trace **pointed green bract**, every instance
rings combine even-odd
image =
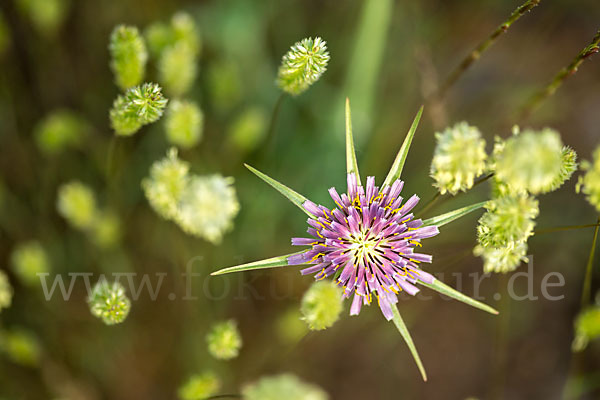
[[[361,186],[361,182],[358,168],[352,131],[351,115],[349,98],[346,98],[345,114],[346,128],[346,148],[347,170],[347,174],[354,173],[357,180],[357,184]]]
[[[285,255],[262,260],[221,269],[211,273],[212,276],[220,275],[237,272],[241,272],[253,270],[274,268],[279,267],[288,266],[288,257],[305,252],[301,251],[299,252],[293,253]]]
[[[438,227],[445,225],[478,209],[483,207],[488,201],[478,203],[468,206],[434,217],[428,219],[423,221],[423,226],[430,226],[434,225]]]
[[[440,281],[436,279],[433,283],[429,284],[421,281],[420,284],[436,291],[444,295],[452,298],[474,307],[492,314],[497,315],[498,311],[491,307],[485,304],[471,298],[454,289]]]
[[[400,178],[414,135],[419,123],[423,111],[423,107],[422,105],[414,119],[410,129],[400,149],[388,174],[382,186],[383,187],[391,185],[394,181]]]
[[[398,330],[399,331],[410,350],[424,381],[427,381],[427,377],[425,369],[421,361],[420,357],[414,344],[411,336],[396,306],[392,306],[393,316],[393,321]]]
[[[279,182],[271,178],[265,174],[248,165],[249,164],[244,164],[248,169],[264,181],[281,193],[310,217],[316,220],[316,217],[306,210],[304,209],[303,205],[308,199],[305,197]]]

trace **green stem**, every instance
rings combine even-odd
[[[266,146],[271,150],[275,145],[275,128],[276,124],[283,100],[285,97],[285,92],[281,92],[274,106],[269,125],[267,133],[265,140]]]
[[[594,258],[598,234],[600,227],[600,218],[599,216],[595,229],[591,248],[587,263],[582,292],[581,304],[582,308],[591,302],[591,286],[593,267]]]
[[[591,43],[582,50],[572,61],[568,66],[559,71],[548,85],[532,97],[530,101],[524,106],[519,119],[521,120],[525,120],[530,116],[532,112],[536,110],[544,100],[553,95],[569,76],[573,75],[577,72],[578,68],[587,58],[600,51],[600,29],[593,38]]]
[[[542,0],[528,0],[514,11],[513,12],[506,21],[501,24],[465,58],[463,60],[448,77],[438,90],[437,95],[440,98],[444,97],[448,90],[468,69],[476,61],[480,58],[482,53],[492,46],[498,38],[508,30],[510,26],[528,12],[539,4]]]
[[[540,229],[535,231],[534,234],[536,235],[555,232],[572,230],[579,229],[594,227],[598,228],[600,226],[600,222],[596,224],[571,225],[571,226],[552,227]]]

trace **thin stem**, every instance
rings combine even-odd
[[[598,219],[598,223],[595,228],[594,233],[592,245],[588,259],[584,281],[583,285],[581,303],[581,307],[583,308],[591,302],[591,286],[593,267],[594,258],[598,234],[600,227],[600,216]]]
[[[442,196],[438,191],[419,211],[415,211],[415,215],[423,215],[432,208],[433,208],[441,197],[442,201],[438,203],[441,204],[446,201],[456,198],[462,194],[467,192],[460,192],[455,195],[456,196],[450,197],[447,196],[442,198]],[[493,177],[495,173],[491,173],[474,182],[473,186],[468,190],[471,190]]]
[[[498,38],[508,30],[510,26],[528,12],[539,4],[542,0],[528,0],[514,11],[509,17],[509,18],[497,27],[488,38],[483,41],[465,58],[463,60],[448,77],[438,90],[437,95],[440,98],[444,97],[448,90],[468,69],[476,61],[480,58],[482,53],[486,51]]]
[[[600,222],[596,224],[592,224],[574,225],[568,226],[552,227],[535,230],[534,233],[536,235],[555,232],[564,231],[594,227],[598,228],[600,226]]]
[[[544,100],[553,95],[569,76],[574,75],[577,71],[580,65],[588,58],[600,51],[600,29],[593,38],[591,43],[582,50],[572,61],[568,66],[559,71],[548,85],[532,97],[530,101],[525,105],[519,119],[524,120],[530,116],[532,112],[536,110]]]
[[[269,125],[266,137],[265,142],[268,148],[274,147],[275,143],[275,128],[277,120],[281,107],[282,102],[285,97],[285,92],[281,92],[274,106]]]

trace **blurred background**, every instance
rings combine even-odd
[[[509,276],[495,274],[483,280],[479,295],[502,312],[498,318],[436,296],[428,301],[405,297],[399,305],[429,374],[429,382],[423,383],[403,339],[376,307],[365,307],[359,318],[348,316],[349,302],[340,321],[323,332],[308,332],[299,318],[299,301],[314,279],[300,276],[296,267],[251,272],[229,277],[208,277],[217,268],[293,252],[289,238],[303,236],[306,228],[305,214],[242,167],[247,162],[323,205],[329,205],[327,188],[345,189],[344,98],[350,97],[360,173],[383,179],[421,103],[426,107],[404,170],[405,192],[427,200],[436,193],[428,176],[436,132],[463,119],[480,128],[491,152],[494,136],[508,137],[512,125],[556,128],[584,160],[599,143],[600,59],[593,57],[527,120],[518,116],[532,95],[547,84],[591,39],[600,26],[600,3],[596,0],[546,0],[512,26],[442,98],[430,102],[431,94],[468,53],[522,2],[510,0],[415,1],[219,0],[207,1],[113,0],[95,1],[1,0],[0,7],[0,269],[5,270],[14,289],[13,305],[0,314],[0,328],[26,336],[25,355],[0,357],[0,399],[176,399],[178,386],[191,374],[207,369],[217,372],[223,383],[220,393],[240,394],[240,387],[264,375],[289,372],[322,387],[334,399],[559,399],[568,383],[576,398],[600,399],[600,345],[593,342],[583,353],[572,355],[573,322],[579,308],[584,271],[594,230],[584,229],[533,236],[528,245],[533,258],[533,291],[539,300],[509,301],[505,293]],[[153,162],[163,157],[169,147],[163,119],[128,138],[121,138],[115,152],[116,174],[106,174],[107,157],[113,136],[107,113],[119,92],[109,65],[108,43],[111,31],[118,24],[136,25],[142,33],[152,22],[168,22],[177,11],[186,11],[194,18],[202,39],[197,80],[187,97],[199,103],[204,113],[203,139],[196,147],[178,152],[194,173],[232,176],[241,210],[219,246],[185,234],[178,226],[157,216],[147,203],[140,185]],[[44,246],[51,275],[78,272],[104,273],[131,272],[167,275],[155,301],[144,291],[124,323],[107,327],[89,313],[83,281],[75,283],[69,302],[57,296],[46,302],[40,284],[24,284],[9,266],[15,246],[33,240]],[[482,275],[482,260],[472,255],[479,212],[448,226],[424,247],[435,256],[429,271],[473,295],[473,274]],[[76,179],[93,188],[99,205],[111,209],[120,222],[120,238],[114,246],[99,246],[67,223],[55,209],[58,186]],[[297,41],[310,35],[325,38],[331,57],[327,72],[305,94],[281,97],[275,82],[282,55]],[[540,197],[539,227],[596,223],[597,213],[575,190],[576,176],[558,191]],[[73,111],[83,140],[58,154],[42,151],[35,135],[41,121],[59,109]],[[244,341],[239,357],[229,362],[217,361],[207,353],[205,337],[213,322],[235,318]],[[488,198],[489,187],[482,185],[431,210],[426,217]],[[564,275],[565,285],[551,291],[564,299],[549,302],[539,293],[543,277],[554,270]],[[199,275],[191,281],[195,300],[185,300],[186,282],[180,275],[190,264]],[[156,61],[150,59],[145,80],[157,81]],[[527,292],[528,279],[514,279],[516,293]],[[598,290],[598,261],[592,290]]]

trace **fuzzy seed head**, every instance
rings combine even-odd
[[[282,63],[279,69],[277,82],[279,87],[284,91],[293,95],[298,95],[306,90],[310,86],[317,81],[326,70],[330,57],[327,51],[326,42],[319,37],[314,38],[316,39],[308,38],[294,44],[288,52],[283,56]]]
[[[0,313],[2,309],[9,308],[12,302],[13,293],[13,289],[8,278],[8,277],[4,271],[0,270]]]
[[[142,181],[142,185],[145,195],[154,211],[162,217],[168,220],[176,220],[178,213],[178,208],[181,197],[188,184],[189,176],[188,178],[189,164],[179,159],[175,148],[171,148],[168,152],[166,157],[161,160],[154,163],[150,170],[150,176],[146,178]]]
[[[40,278],[38,274],[48,273],[50,270],[50,263],[46,251],[38,241],[30,241],[24,243],[18,244],[13,251],[11,255],[11,262],[13,271],[22,283],[29,286],[40,285]]]
[[[162,115],[168,101],[162,94],[160,86],[153,83],[144,83],[143,85],[130,88],[125,95],[117,97],[110,112],[110,116],[111,124],[117,135],[130,136],[144,125],[152,123],[158,120]]]
[[[584,349],[590,341],[600,338],[600,306],[596,305],[583,310],[575,320],[575,338],[572,345],[573,351],[580,351]]]
[[[39,365],[42,349],[38,339],[33,333],[19,328],[12,328],[14,329],[0,331],[0,353],[4,353],[6,357],[17,364],[28,367],[34,367]]]
[[[181,386],[178,391],[178,396],[180,400],[204,400],[216,394],[220,388],[221,384],[217,376],[212,371],[208,371],[201,374],[191,376],[186,383]]]
[[[504,246],[500,247],[484,247],[480,245],[476,246],[474,250],[474,255],[483,257],[484,265],[484,273],[505,273],[514,271],[522,262],[526,262],[529,260],[526,256],[528,247],[526,241],[514,241],[508,243]]]
[[[111,211],[101,211],[91,229],[91,239],[99,248],[107,249],[115,247],[119,242],[121,238],[121,226],[119,217]]]
[[[254,383],[243,388],[242,393],[245,400],[279,400],[283,399],[290,400],[326,400],[330,397],[319,387],[312,384],[305,383],[295,376],[290,374],[283,374],[279,375],[264,377]]]
[[[115,76],[116,84],[123,90],[139,84],[143,79],[145,72],[145,68],[148,56],[144,41],[136,27],[120,25],[113,30],[110,39],[109,49],[112,58],[110,66]]]
[[[214,325],[206,337],[209,353],[214,357],[218,359],[227,360],[237,357],[242,346],[242,339],[236,323],[234,320],[228,320]]]
[[[322,330],[331,327],[339,318],[342,308],[342,300],[341,291],[333,281],[328,280],[314,283],[305,294],[302,300],[301,307],[301,312],[305,321],[311,330]]]
[[[91,188],[78,181],[74,181],[61,185],[58,190],[57,210],[75,229],[85,230],[90,229],[95,222],[98,213],[96,205],[96,201],[94,193]]]
[[[497,146],[495,150],[495,171],[497,179],[506,184],[514,192],[528,192],[534,194],[546,193],[561,185],[565,178],[569,176],[568,170],[572,168],[565,165],[563,153],[563,146],[559,133],[551,129],[547,128],[539,132],[527,130],[510,138],[502,145]]]
[[[189,101],[184,101],[174,100],[170,105],[166,117],[166,133],[168,141],[172,144],[185,149],[188,149],[196,145],[200,140],[202,136],[204,117],[203,113],[196,103]]]
[[[473,186],[474,179],[483,173],[487,156],[485,149],[485,141],[476,127],[470,126],[464,121],[444,130],[442,133],[436,133],[437,143],[432,162],[430,175],[435,181],[434,186],[443,194],[448,192],[454,195],[459,191],[465,191]]]
[[[580,177],[577,186],[577,191],[580,191],[584,193],[589,203],[595,207],[598,212],[600,212],[600,146],[594,152],[592,162],[584,161],[582,164],[582,169],[586,171],[584,175]]]
[[[177,43],[165,49],[162,53],[160,58],[158,67],[159,71],[159,80],[164,86],[168,94],[175,96],[181,96],[188,92],[192,85],[197,75],[197,66],[196,55],[185,42],[177,42]]]
[[[124,321],[128,315],[131,307],[131,303],[129,299],[126,295],[125,289],[122,284],[116,281],[111,284],[102,278],[94,287],[88,299],[88,303],[92,315],[101,319],[107,325],[112,325],[120,323]]]
[[[59,153],[68,148],[77,147],[82,141],[84,136],[90,128],[87,122],[77,114],[69,110],[57,110],[44,117],[37,125],[35,129],[35,137],[38,148],[45,154],[50,155],[54,155]]]
[[[188,233],[205,239],[215,244],[220,243],[224,234],[232,228],[234,219],[240,208],[233,183],[233,178],[216,175],[196,176],[191,177],[181,196],[177,221],[181,228]]]
[[[244,151],[253,151],[263,140],[267,131],[268,123],[268,117],[262,108],[254,107],[246,110],[235,120],[229,130],[228,140],[237,148]]]

